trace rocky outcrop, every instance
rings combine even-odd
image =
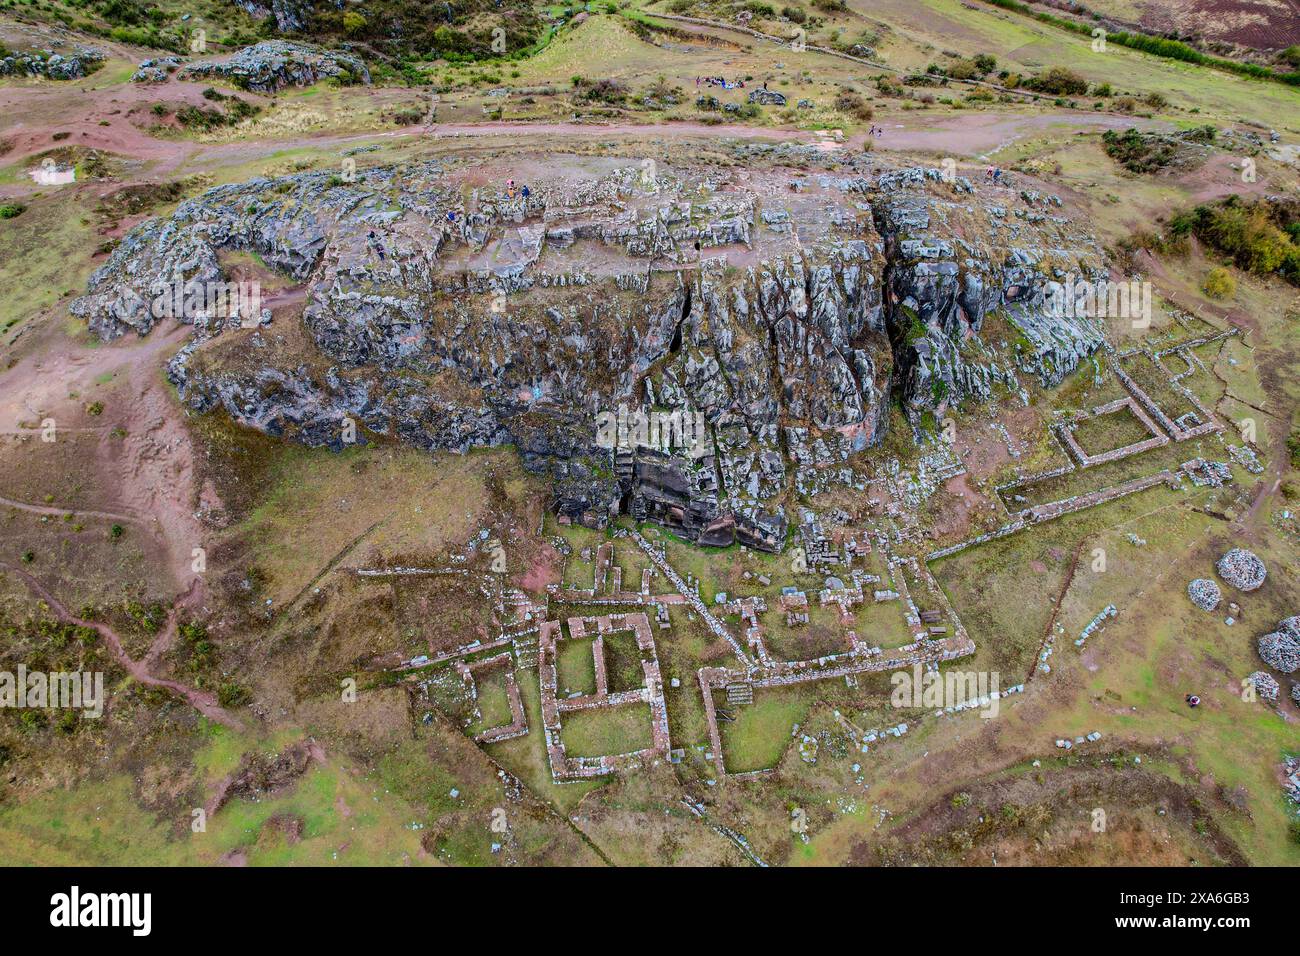
[[[988,400],[996,386],[1019,390],[1017,370],[1030,374],[1046,387],[1054,386],[1104,343],[1101,325],[1094,319],[1053,314],[1049,306],[1050,284],[1081,276],[1104,276],[1103,259],[1095,241],[1067,219],[1040,211],[1060,204],[1058,200],[1025,193],[1020,204],[1007,204],[1005,190],[980,198],[968,179],[935,169],[911,168],[883,174],[879,182],[880,196],[873,204],[878,229],[885,242],[888,262],[886,295],[905,410],[914,422],[965,399]],[[1003,321],[995,336],[982,335],[987,316],[998,313]]]
[[[740,186],[714,167],[673,174],[624,159],[564,159],[524,196],[481,187],[471,192],[439,162],[364,170],[353,183],[322,172],[217,187],[127,234],[72,308],[101,338],[147,332],[170,313],[195,324],[195,339],[172,361],[170,377],[195,412],[221,407],[240,423],[317,446],[386,435],[428,450],[514,444],[528,468],[552,476],[561,518],[598,526],[620,511],[666,525],[697,541],[780,549],[787,523],[779,502],[813,469],[843,461],[884,438],[892,388],[903,389],[910,412],[920,415],[968,398],[989,398],[994,382],[1017,390],[1016,370],[1060,360],[980,337],[985,318],[1013,299],[1030,309],[1034,297],[1007,291],[1047,281],[1029,263],[982,259],[995,246],[939,237],[951,191],[927,173],[881,189],[859,170],[807,177],[781,169],[750,169]],[[272,269],[302,285],[302,315],[264,327],[270,312],[234,319],[199,300],[224,278],[223,255],[251,251]],[[689,448],[679,440],[682,415],[699,416]],[[505,182],[512,170],[477,170],[478,181]],[[923,336],[904,334],[911,322],[923,323]],[[933,381],[952,383],[939,399]]]
[[[41,76],[55,80],[68,80],[82,78],[96,71],[103,63],[105,56],[103,52],[92,48],[79,48],[71,53],[64,54],[49,50],[37,52],[16,53],[0,58],[0,76]]]
[[[312,11],[312,4],[307,0],[271,0],[265,3],[260,0],[236,0],[237,5],[254,18],[261,20],[273,17],[278,31],[282,33],[297,33],[305,30]]]
[[[130,78],[131,82],[153,84],[166,82],[172,73],[179,69],[184,61],[180,58],[175,56],[166,57],[141,61],[137,69]]]
[[[272,93],[289,86],[308,86],[327,78],[336,78],[347,84],[371,82],[369,72],[360,58],[345,52],[323,50],[304,44],[272,39],[241,49],[225,60],[191,64],[180,71],[180,79],[221,78],[242,89],[263,93]]]

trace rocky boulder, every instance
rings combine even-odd
[[[347,84],[371,82],[369,72],[360,58],[345,52],[324,50],[304,44],[272,39],[241,49],[225,60],[191,64],[180,71],[180,79],[221,78],[242,89],[263,93],[272,93],[289,86],[308,86],[327,78],[336,78]]]
[[[155,59],[148,59],[141,61],[137,69],[130,78],[131,82],[153,84],[166,82],[172,73],[179,69],[183,62],[181,58],[172,56]]]
[[[1191,581],[1188,586],[1188,595],[1195,605],[1206,611],[1215,611],[1220,604],[1222,597],[1221,590],[1215,581],[1210,579],[1202,578]]]

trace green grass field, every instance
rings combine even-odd
[[[561,736],[570,757],[614,755],[639,751],[652,746],[652,735],[649,705],[637,703],[570,712],[562,716]]]

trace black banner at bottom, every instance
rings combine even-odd
[[[294,869],[119,869],[0,869],[0,910],[22,939],[31,933],[115,939],[127,944],[194,939],[197,927],[209,927],[215,942],[223,932],[243,933],[254,924],[259,944],[279,941],[370,942],[382,927],[412,929],[451,919],[461,924],[525,934],[530,926],[544,935],[566,923],[590,939],[602,939],[604,932],[641,935],[647,916],[674,933],[697,926],[705,932],[737,932],[762,913],[764,925],[784,914],[801,927],[835,926],[837,912],[849,928],[871,910],[879,924],[970,940],[968,921],[978,920],[981,934],[1013,938],[1024,931],[1068,929],[1071,938],[1172,936],[1184,941],[1190,933],[1228,944],[1242,933],[1284,931],[1294,916],[1287,904],[1293,882],[1285,872],[1241,869],[1199,870],[1143,869],[988,869],[598,870]]]

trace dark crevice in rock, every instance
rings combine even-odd
[[[683,328],[691,314],[692,306],[692,287],[688,281],[685,285],[685,295],[680,317],[676,325],[669,349],[669,355],[675,355],[681,350]]]

